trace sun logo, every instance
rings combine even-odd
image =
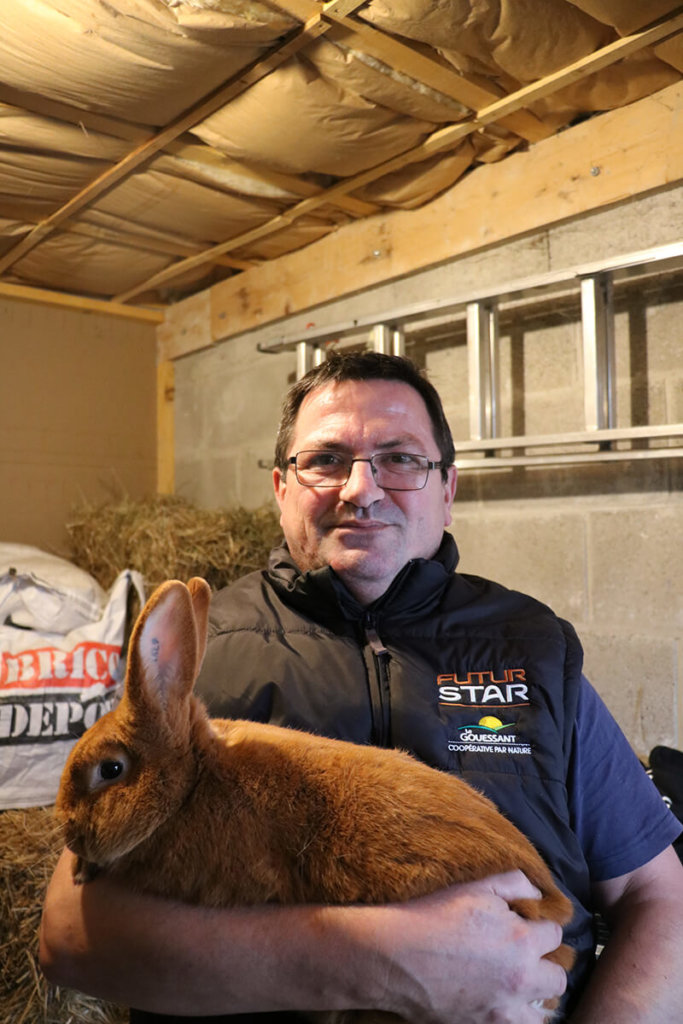
[[[493,731],[497,731],[504,727],[502,721],[498,718],[494,716],[484,716],[479,720],[478,725],[483,728]]]

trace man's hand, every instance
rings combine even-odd
[[[541,895],[519,871],[475,882],[452,887],[440,893],[400,906],[386,909],[381,934],[374,936],[379,959],[386,957],[383,1005],[406,1018],[429,1024],[476,1024],[495,1021],[499,1024],[537,1024],[545,1018],[539,1002],[564,994],[567,978],[561,966],[542,958],[562,943],[562,928],[553,922],[529,922],[510,910],[507,902]]]

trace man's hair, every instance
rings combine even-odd
[[[441,470],[444,481],[447,476],[447,470],[454,462],[455,450],[451,432],[446,419],[439,394],[420,369],[408,358],[369,351],[345,353],[333,353],[326,361],[310,370],[290,387],[283,402],[281,418],[277,435],[275,451],[275,466],[286,472],[288,465],[287,459],[297,416],[302,402],[311,392],[328,384],[349,381],[388,380],[406,383],[419,393],[424,402],[432,424],[433,435],[440,452]]]

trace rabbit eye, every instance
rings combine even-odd
[[[120,777],[124,770],[124,765],[122,761],[114,760],[105,760],[100,763],[99,768],[99,775],[101,780],[106,781],[112,781]]]
[[[90,791],[95,792],[110,786],[127,775],[130,765],[130,761],[126,752],[117,750],[108,757],[104,757],[97,761],[93,761],[88,767],[87,784]]]

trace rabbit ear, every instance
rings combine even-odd
[[[190,592],[184,584],[178,581],[168,581],[155,591],[143,609],[132,634],[125,698],[132,710],[147,716],[151,713],[157,721],[160,717],[178,736],[188,721],[188,699],[192,691],[196,673],[198,648],[197,631]]]
[[[205,580],[199,577],[194,577],[188,581],[188,588],[192,601],[196,627],[198,644],[195,677],[198,676],[205,653],[207,644],[209,607],[211,594],[211,589]]]

